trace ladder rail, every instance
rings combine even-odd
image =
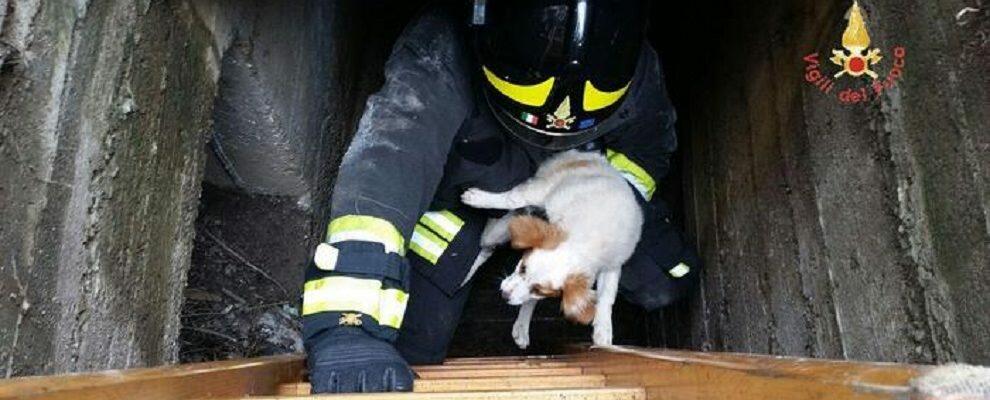
[[[575,353],[575,359],[595,364],[585,370],[605,375],[608,386],[637,386],[645,388],[648,398],[679,399],[771,399],[784,398],[797,400],[830,398],[841,399],[901,399],[913,396],[912,380],[930,371],[934,367],[913,364],[835,360],[733,353],[712,353],[613,346]]]
[[[275,394],[280,384],[302,380],[305,367],[305,358],[301,353],[239,360],[222,361],[124,370],[111,370],[102,372],[14,378],[0,381],[0,399],[24,399],[37,400],[60,399],[88,400],[127,399],[164,400],[241,397],[251,395]]]

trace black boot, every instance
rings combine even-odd
[[[320,334],[308,341],[308,363],[312,393],[332,393],[412,391],[414,375],[407,363],[390,343],[373,337],[360,328],[340,326]]]

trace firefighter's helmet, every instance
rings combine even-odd
[[[646,0],[476,0],[473,20],[476,26],[475,46],[480,63],[479,72],[485,88],[485,97],[495,116],[506,129],[527,143],[551,150],[559,150],[575,147],[597,138],[606,133],[602,127],[620,106],[631,86],[643,45],[647,11]]]

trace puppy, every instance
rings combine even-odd
[[[640,237],[643,218],[633,190],[619,172],[612,168],[603,154],[569,151],[555,156],[545,162],[531,179],[506,192],[493,194],[473,187],[462,194],[463,203],[478,208],[516,210],[528,207],[545,210],[545,217],[512,211],[500,219],[490,221],[482,236],[482,246],[488,249],[510,240],[514,248],[525,251],[512,274],[501,282],[502,294],[509,304],[521,306],[513,331],[513,338],[519,347],[525,349],[529,343],[529,325],[537,301],[547,297],[561,297],[561,307],[566,318],[579,323],[593,325],[593,341],[595,345],[610,345],[612,341],[611,309],[617,293],[622,265],[630,258]],[[591,289],[591,284],[596,284],[596,292]]]

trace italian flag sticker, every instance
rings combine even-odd
[[[534,125],[538,124],[538,117],[532,114],[526,112],[522,112],[521,115],[521,119],[525,122],[529,124]]]

